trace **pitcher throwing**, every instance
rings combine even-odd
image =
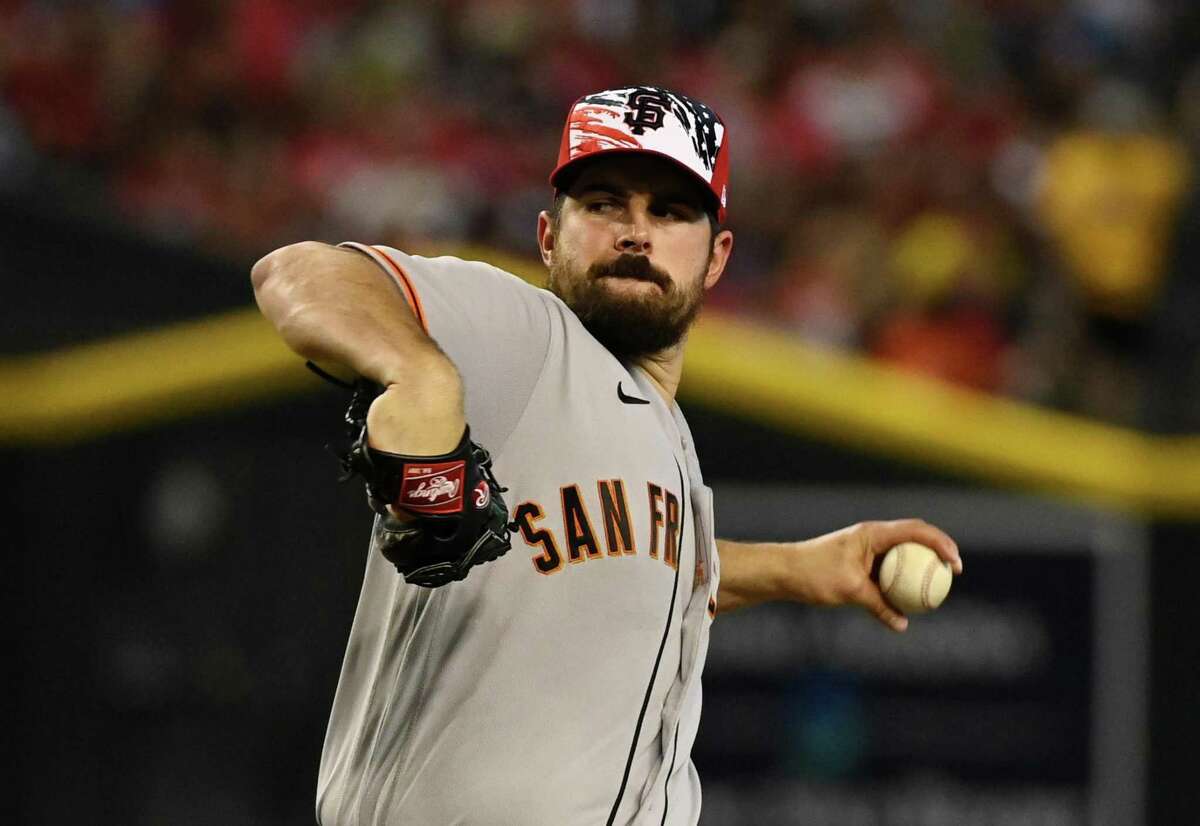
[[[357,401],[358,440],[344,461],[348,471],[364,476],[377,517],[366,573],[321,757],[316,816],[326,826],[475,824],[541,826],[588,824],[697,824],[701,784],[690,757],[701,710],[701,679],[711,622],[718,613],[768,600],[862,605],[895,631],[907,621],[886,604],[870,574],[875,556],[906,540],[929,545],[961,571],[958,548],[945,533],[919,520],[862,523],[823,537],[794,543],[750,544],[715,539],[712,502],[686,422],[675,402],[688,328],[727,264],[734,240],[725,223],[729,161],[726,127],[707,105],[665,89],[644,86],[587,94],[571,108],[552,176],[553,203],[537,217],[537,241],[550,278],[545,291],[484,263],[411,255],[382,245],[301,243],[277,250],[256,263],[252,276],[259,305],[294,352],[320,363],[345,365],[379,389]]]

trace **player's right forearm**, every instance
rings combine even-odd
[[[313,242],[305,242],[280,248],[254,264],[251,277],[259,307],[289,347],[298,354],[316,362],[341,364],[385,386],[402,382],[410,382],[438,366],[446,358],[422,330],[401,294],[385,273],[367,257],[355,251]]]
[[[430,455],[453,449],[463,430],[463,395],[461,379],[455,367],[420,326],[399,290],[374,262],[358,252],[314,242],[305,242],[278,249],[256,263],[251,274],[258,306],[291,350],[304,357],[323,364],[340,363],[388,388],[372,407],[368,422],[373,446],[394,452]]]

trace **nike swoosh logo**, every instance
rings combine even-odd
[[[631,396],[625,394],[619,380],[617,390],[617,396],[623,403],[630,404],[650,404],[649,400]]]

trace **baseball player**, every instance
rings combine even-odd
[[[293,350],[315,362],[344,364],[363,377],[349,415],[359,437],[343,459],[347,472],[363,475],[377,522],[321,759],[316,817],[325,826],[381,824],[696,824],[701,788],[689,754],[700,718],[702,673],[710,624],[719,611],[774,599],[864,606],[895,631],[907,621],[886,605],[870,575],[875,556],[903,540],[924,542],[961,570],[957,546],[940,530],[919,520],[862,524],[796,544],[758,545],[714,539],[712,502],[686,422],[675,402],[687,329],[727,262],[734,238],[725,223],[729,154],[724,124],[705,104],[665,89],[642,86],[586,95],[571,108],[553,175],[554,204],[537,217],[537,238],[550,281],[545,291],[484,263],[415,256],[382,245],[301,243],[272,252],[253,267],[259,307]]]

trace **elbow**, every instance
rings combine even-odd
[[[260,292],[269,279],[274,265],[274,257],[283,250],[276,250],[258,259],[254,264],[251,269],[250,275],[251,283],[256,294]]]
[[[274,274],[278,271],[281,257],[287,253],[288,246],[272,251],[255,262],[251,269],[251,282],[256,296],[262,293]]]
[[[303,262],[315,255],[328,249],[328,245],[312,241],[304,241],[278,248],[259,259],[251,268],[251,281],[256,295],[261,295],[265,290],[289,279],[289,273],[301,272]]]
[[[250,270],[255,299],[261,312],[276,329],[290,349],[305,358],[318,358],[322,356],[314,336],[314,324],[309,317],[312,301],[305,280],[313,256],[327,246],[314,242],[302,242],[277,249],[257,261]]]

